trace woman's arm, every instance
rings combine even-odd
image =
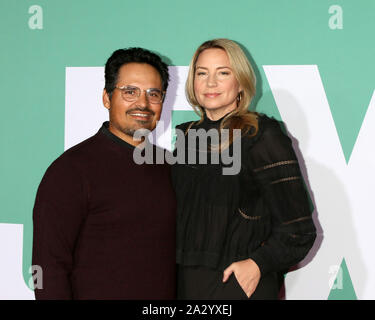
[[[295,153],[290,138],[284,134],[276,120],[267,118],[260,124],[264,126],[257,142],[244,151],[248,153],[245,158],[255,181],[260,189],[262,199],[271,217],[271,234],[256,251],[249,255],[249,259],[234,262],[223,271],[223,282],[227,281],[232,271],[248,298],[252,295],[258,285],[260,278],[270,272],[288,269],[303,259],[307,254],[315,241],[316,231],[311,215],[308,197]]]
[[[251,166],[251,170],[258,185],[262,192],[262,197],[271,216],[271,233],[269,237],[250,257],[258,266],[262,275],[272,271],[287,269],[301,261],[307,254],[311,248],[316,238],[316,229],[313,222],[310,208],[308,195],[305,187],[296,155],[290,138],[281,130],[280,125],[276,120],[268,119],[262,135],[255,145],[250,150],[248,160]]]

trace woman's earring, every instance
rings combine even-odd
[[[237,102],[240,102],[242,97],[242,93],[240,91],[237,97]]]

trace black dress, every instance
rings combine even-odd
[[[201,140],[197,139],[196,149],[192,150],[192,144],[181,136],[177,136],[175,155],[181,148],[185,150],[185,160],[172,166],[172,177],[177,199],[177,248],[176,255],[178,267],[178,299],[248,299],[232,273],[227,283],[222,283],[223,272],[231,263],[250,258],[255,261],[261,272],[261,279],[251,299],[276,299],[279,291],[277,273],[286,270],[303,259],[312,247],[316,236],[316,231],[311,215],[308,198],[291,140],[282,130],[278,121],[263,114],[258,114],[258,132],[253,136],[245,133],[240,139],[240,173],[229,175],[223,173],[223,168],[229,166],[221,161],[217,164],[199,162],[199,155],[207,148],[201,148]],[[187,133],[186,138],[196,129],[213,129],[218,130],[221,120],[213,121],[205,116],[201,124],[194,123]],[[196,163],[188,163],[188,151],[196,152]],[[229,149],[232,156],[238,156],[239,151],[232,144]],[[185,132],[190,123],[185,123],[176,127]],[[208,152],[209,159],[213,152]]]

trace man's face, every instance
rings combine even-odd
[[[145,90],[152,88],[162,90],[162,81],[159,72],[151,65],[143,63],[129,63],[122,66],[119,70],[116,87],[131,86],[137,87],[142,90],[139,98],[131,102],[124,100],[121,89],[115,89],[110,100],[106,90],[103,91],[103,104],[109,111],[109,117],[110,123],[109,128],[111,132],[132,145],[137,145],[141,141],[133,141],[134,132],[139,129],[147,129],[151,131],[156,127],[157,122],[160,118],[162,107],[162,102],[158,103],[150,103]]]

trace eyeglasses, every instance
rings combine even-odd
[[[157,104],[162,102],[164,97],[165,92],[162,92],[161,90],[154,88],[150,88],[146,90],[141,90],[140,88],[133,86],[127,86],[117,87],[118,86],[114,87],[120,90],[121,90],[123,100],[130,102],[133,102],[139,99],[140,96],[142,91],[145,91],[148,101],[153,104]]]

